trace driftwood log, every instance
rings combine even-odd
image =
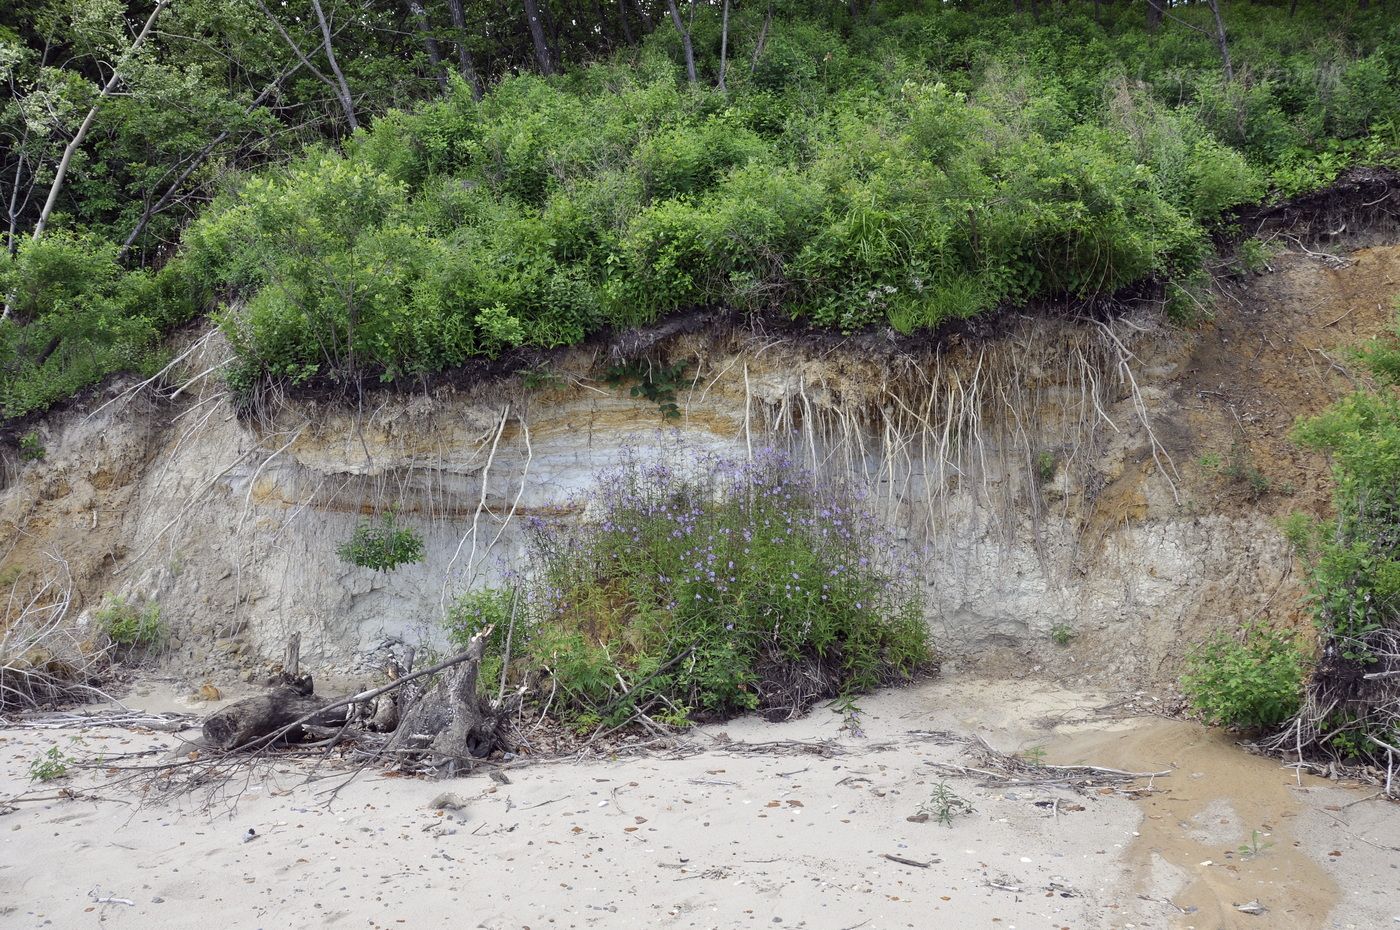
[[[206,743],[212,747],[227,750],[257,746],[277,737],[295,741],[301,738],[301,724],[306,723],[323,726],[339,725],[345,722],[345,709],[323,711],[327,701],[296,687],[282,686],[263,694],[238,701],[210,715],[203,724],[203,733]]]
[[[333,712],[324,716],[317,713],[329,702],[314,696],[314,684],[310,675],[300,675],[299,660],[301,633],[294,633],[288,640],[283,663],[272,679],[272,689],[264,694],[238,701],[210,715],[202,726],[206,745],[225,750],[262,745],[265,737],[275,734],[294,742],[302,736],[299,727],[287,727],[310,714],[308,722],[320,725],[338,725],[345,721],[343,711],[337,719]]]
[[[402,665],[394,662],[386,670],[391,680],[386,685],[343,698],[330,700],[314,697],[311,677],[298,674],[298,636],[288,645],[287,658],[270,691],[229,705],[207,718],[202,729],[208,746],[225,750],[255,749],[280,740],[297,741],[308,735],[329,740],[328,746],[346,739],[360,742],[364,751],[401,761],[414,756],[441,774],[450,776],[471,768],[473,762],[506,747],[510,716],[506,709],[478,693],[480,663],[490,628],[475,635],[463,653],[419,671],[411,671],[413,651],[409,649]],[[386,739],[375,732],[393,731]],[[366,729],[350,729],[355,723]]]

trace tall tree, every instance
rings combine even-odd
[[[335,54],[330,26],[319,0],[311,0],[320,28],[324,43],[324,50],[328,64],[335,79],[335,88],[341,100],[352,130],[359,129],[352,96],[345,78],[340,68]]]
[[[633,42],[633,37],[629,23],[626,6],[626,0],[617,0],[618,17],[626,44],[631,45]]]
[[[1207,4],[1213,15],[1215,26],[1215,41],[1221,56],[1226,82],[1233,82],[1234,74],[1228,42],[1227,33],[1221,10],[1222,0],[1206,0]]]
[[[552,54],[546,38],[537,0],[523,0],[527,22],[534,48],[536,60],[541,72],[546,75],[551,75],[555,73]]]
[[[697,83],[697,77],[691,35],[690,31],[681,16],[675,0],[666,0],[668,10],[674,25],[681,38],[683,53],[688,80],[693,85]]]
[[[335,67],[335,81],[314,65],[298,43],[288,32],[277,17],[270,11],[263,0],[255,0],[258,6],[299,60],[315,77],[332,90],[352,131],[358,129],[359,125],[352,98],[337,65]],[[319,15],[320,22],[324,27],[322,33],[328,60],[334,62],[333,52],[330,47],[331,35],[326,25],[324,15]],[[320,10],[319,0],[314,0],[318,14]]]
[[[431,70],[442,91],[447,92],[449,85],[446,72],[443,66],[439,43],[431,28],[427,13],[420,0],[407,0],[406,5],[429,60]]]
[[[721,46],[719,70],[717,85],[722,92],[726,89],[725,85],[727,66],[728,30],[729,24],[730,0],[723,0]]]
[[[456,45],[460,70],[463,77],[471,88],[474,99],[480,100],[483,94],[483,85],[476,69],[469,45],[469,33],[461,0],[447,0],[456,36]]]
[[[1149,10],[1149,25],[1155,12],[1158,24],[1164,16],[1209,38],[1214,42],[1221,57],[1224,75],[1227,83],[1233,83],[1234,73],[1228,42],[1228,36],[1221,9],[1222,0],[1204,0],[1213,17],[1213,29],[1207,29],[1175,15],[1167,10],[1166,6],[1170,0],[1146,0]]]
[[[770,0],[761,29],[755,42],[750,65],[750,74],[755,73],[759,61],[764,50],[772,21],[773,9],[772,0]]]

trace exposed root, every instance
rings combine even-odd
[[[46,553],[50,563],[38,583],[23,591],[18,580],[10,585],[0,616],[0,711],[26,710],[57,704],[110,699],[97,686],[110,663],[111,645],[104,634],[86,635],[76,627],[71,613],[75,585],[66,561],[55,553]]]

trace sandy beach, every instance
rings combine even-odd
[[[861,736],[827,708],[783,725],[747,718],[700,729],[686,737],[704,750],[510,768],[505,784],[481,774],[444,783],[365,772],[347,783],[340,769],[283,764],[211,805],[198,794],[176,803],[144,802],[128,788],[103,789],[86,773],[42,784],[29,781],[30,761],[55,744],[72,757],[178,745],[177,734],[107,729],[6,729],[0,740],[0,927],[276,928],[316,927],[645,928],[799,927],[826,930],[905,928],[1376,928],[1400,924],[1400,808],[1367,798],[1375,792],[1304,777],[1235,748],[1223,735],[1155,716],[1125,717],[1120,696],[1077,693],[1046,684],[953,678],[862,698]],[[968,764],[965,741],[937,736],[944,732],[1050,761],[1172,771],[1143,793],[1104,788],[1079,792],[1052,786],[980,787],[976,777],[950,777],[929,763]],[[917,816],[940,785],[976,808],[945,825]],[[459,810],[434,808],[444,791],[457,795]],[[157,687],[144,697],[149,708],[169,709]],[[105,800],[56,798],[64,787]]]

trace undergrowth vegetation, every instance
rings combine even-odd
[[[1282,746],[1302,745],[1336,758],[1374,760],[1387,769],[1400,755],[1400,329],[1391,338],[1376,341],[1353,354],[1373,376],[1375,387],[1356,391],[1321,414],[1300,423],[1294,433],[1300,443],[1328,453],[1333,461],[1335,518],[1325,524],[1303,516],[1291,518],[1285,530],[1308,563],[1312,607],[1322,649],[1309,683],[1306,702],[1289,733],[1279,738]]]
[[[1164,284],[1180,312],[1196,316],[1198,272],[1221,222],[1239,205],[1317,188],[1354,162],[1386,163],[1400,146],[1400,27],[1389,11],[1320,2],[1285,8],[1239,1],[1227,10],[1233,74],[1227,79],[1213,41],[1177,20],[1214,28],[1204,4],[1174,5],[1171,19],[1150,32],[1139,4],[1070,4],[1037,19],[999,3],[934,4],[896,0],[853,18],[844,2],[774,4],[735,4],[725,43],[719,3],[693,4],[690,24],[700,80],[686,81],[679,37],[666,27],[559,75],[505,74],[481,99],[456,76],[435,98],[378,113],[336,144],[315,144],[263,171],[222,173],[219,194],[184,233],[182,248],[158,269],[130,269],[106,233],[116,221],[99,208],[114,197],[76,202],[43,239],[16,239],[0,262],[0,288],[11,311],[0,325],[0,416],[36,411],[114,369],[150,370],[159,363],[161,334],[214,304],[238,357],[228,380],[245,393],[262,379],[325,383],[414,377],[515,350],[571,345],[607,327],[630,327],[698,308],[774,315],[845,332],[879,324],[904,334],[1042,298],[1093,299],[1131,286]],[[351,71],[378,70],[393,102],[407,84],[391,73],[416,59],[366,50]],[[716,86],[722,44],[729,64],[723,88]]]
[[[115,646],[131,649],[157,649],[164,646],[169,636],[168,626],[162,618],[159,605],[153,602],[138,604],[119,595],[109,595],[94,613],[94,618],[100,628]]]
[[[493,690],[507,660],[507,679],[542,671],[551,708],[581,730],[618,725],[641,715],[674,726],[756,710],[776,720],[803,712],[818,700],[903,681],[934,662],[924,621],[922,591],[912,566],[895,560],[894,549],[852,491],[823,484],[779,453],[766,451],[749,464],[696,455],[647,462],[634,457],[603,477],[590,496],[590,519],[579,525],[532,524],[527,571],[516,577],[516,587],[471,593],[458,602],[447,618],[449,635],[460,645],[490,624],[494,627],[480,681]]]
[[[1320,414],[1300,421],[1294,431],[1295,441],[1328,454],[1333,461],[1335,517],[1325,522],[1301,513],[1286,519],[1283,530],[1308,568],[1309,599],[1317,638],[1316,657],[1295,634],[1253,623],[1237,637],[1221,632],[1196,648],[1189,657],[1182,685],[1194,709],[1210,722],[1264,732],[1272,749],[1351,763],[1371,763],[1391,773],[1400,752],[1400,534],[1400,325],[1392,337],[1376,340],[1352,353],[1354,360],[1372,375],[1372,385],[1358,389]]]
[[[1300,706],[1307,659],[1296,635],[1259,624],[1246,626],[1241,639],[1221,631],[1194,649],[1187,659],[1187,672],[1183,677],[1183,688],[1194,710],[1210,723],[1263,732],[1292,718]]]

